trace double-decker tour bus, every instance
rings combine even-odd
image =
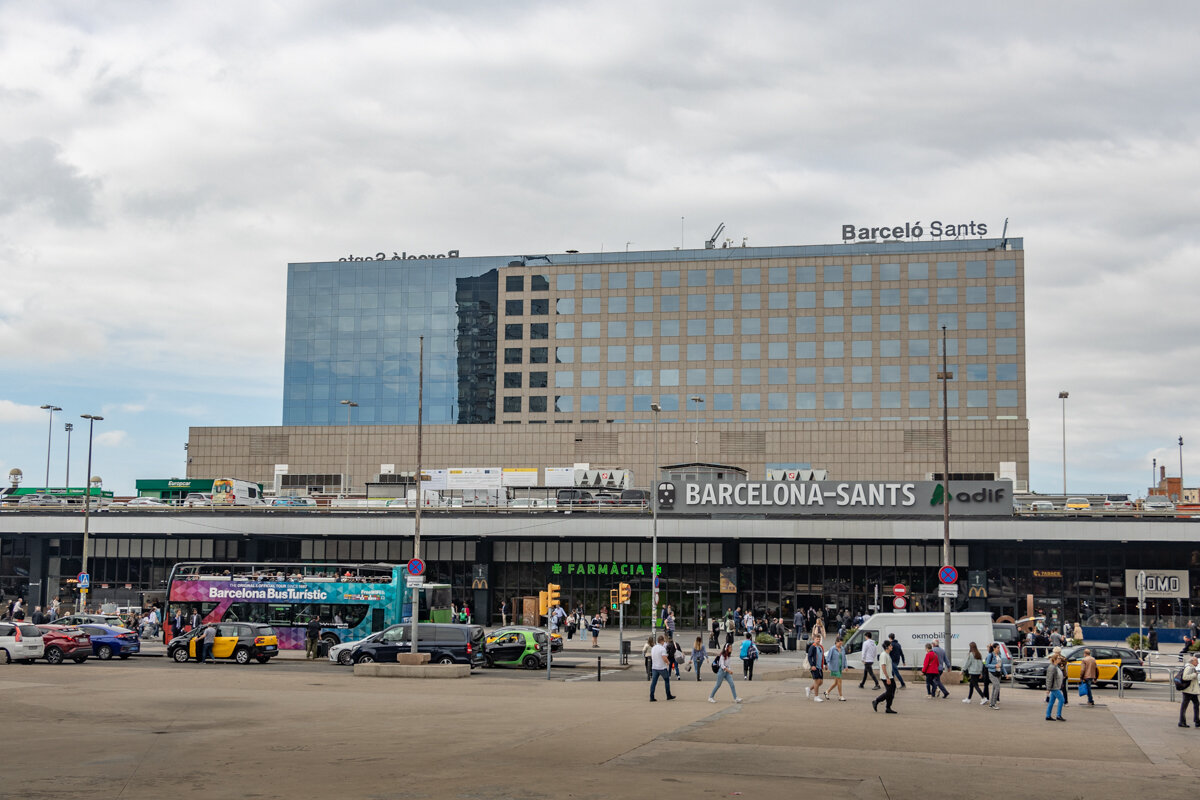
[[[176,611],[180,613],[183,631],[190,630],[193,615],[199,613],[202,624],[230,621],[263,623],[274,626],[281,649],[304,649],[307,624],[318,614],[322,625],[322,640],[327,644],[358,640],[395,624],[411,621],[412,595],[407,584],[404,564],[182,562],[175,564],[169,577],[164,623],[164,642],[170,642]],[[450,622],[450,585],[424,584],[420,596],[418,621]]]

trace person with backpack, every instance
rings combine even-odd
[[[690,655],[692,667],[696,673],[696,680],[700,682],[700,670],[701,666],[707,658],[707,652],[701,636],[697,636]]]
[[[821,637],[814,634],[807,651],[807,659],[813,682],[812,687],[805,687],[806,697],[813,697],[816,702],[823,702],[824,698],[821,696],[820,689],[824,677],[823,670],[825,659]]]
[[[731,664],[732,648],[731,644],[726,644],[714,659],[713,668],[716,675],[716,679],[708,700],[711,703],[716,703],[715,695],[723,682],[728,682],[735,703],[743,702],[737,695],[730,668]]]
[[[968,704],[976,692],[981,696],[980,706],[988,703],[986,684],[981,687],[984,669],[984,661],[975,642],[970,642],[968,655],[964,663],[963,671],[968,676],[969,682],[968,696],[961,702]]]
[[[891,643],[888,651],[894,668],[892,672],[893,677],[898,683],[900,688],[906,688],[906,684],[900,670],[901,666],[906,664],[903,648],[895,637],[895,633],[890,633],[888,639]]]
[[[1000,687],[1003,674],[1003,663],[999,642],[988,645],[988,654],[985,659],[984,665],[989,683],[989,707],[993,709],[998,708],[1000,693]]]
[[[749,681],[753,681],[753,672],[754,664],[758,657],[759,652],[753,640],[753,634],[747,629],[744,640],[741,645],[740,652],[743,668],[743,677]]]
[[[1186,711],[1189,704],[1193,707],[1193,724],[1200,730],[1200,668],[1200,659],[1193,654],[1177,680],[1177,686],[1182,682],[1182,699],[1180,709],[1179,727],[1189,727],[1186,721]]]
[[[666,660],[668,675],[673,669],[677,678],[680,678],[678,663],[678,649],[673,639],[669,635],[666,640]]]

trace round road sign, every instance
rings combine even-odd
[[[893,588],[893,592],[894,596],[898,597],[902,597],[906,595],[907,590],[904,584],[896,584]]]
[[[893,600],[893,607],[896,609],[903,609],[907,606],[907,601],[905,597],[901,596],[896,596]]]
[[[942,584],[952,584],[957,582],[958,578],[958,573],[955,567],[949,565],[945,565],[940,569],[938,574],[939,580]]]
[[[406,563],[408,575],[417,576],[423,575],[425,568],[425,563],[420,559],[413,559]]]

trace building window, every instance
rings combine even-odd
[[[583,290],[601,290],[601,275],[598,273],[586,273],[581,276],[581,285]]]
[[[607,334],[610,339],[614,339],[625,338],[627,334],[627,329],[626,322],[622,321],[611,321],[607,323]]]
[[[653,386],[653,370],[643,369],[633,370],[633,386],[638,387],[649,387]]]
[[[637,345],[633,347],[633,360],[636,362],[647,362],[653,360],[653,345]]]
[[[639,320],[634,322],[634,338],[648,338],[653,336],[653,321],[649,320]]]
[[[575,289],[576,283],[574,274],[558,274],[556,277],[556,290],[561,291],[571,291]]]
[[[987,300],[987,287],[983,286],[970,286],[965,288],[965,302],[971,305],[986,304]]]
[[[761,272],[759,268],[743,268],[741,272],[741,285],[759,285],[761,282]]]
[[[734,308],[734,295],[731,293],[719,293],[714,295],[713,309],[716,311],[732,311]]]
[[[575,302],[574,298],[560,298],[555,301],[556,314],[561,315],[575,314]]]
[[[606,400],[606,410],[622,412],[626,410],[626,395],[607,395]]]
[[[940,330],[944,327],[947,331],[953,331],[958,329],[958,317],[957,313],[951,312],[937,314],[937,329]]]
[[[586,297],[581,299],[581,312],[588,315],[601,313],[601,299],[597,297]]]
[[[965,315],[966,329],[971,330],[987,330],[987,312],[967,312]]]
[[[634,286],[638,289],[650,289],[654,288],[654,273],[651,271],[639,271],[635,273],[635,281]]]
[[[873,295],[872,290],[867,289],[865,290],[853,290],[851,294],[852,296],[852,307],[867,308],[872,307],[873,301]]]
[[[582,395],[580,398],[580,413],[591,412],[599,412],[599,395]]]
[[[966,368],[968,382],[986,382],[988,379],[988,366],[985,364],[968,364]]]
[[[925,409],[929,408],[930,400],[930,392],[927,390],[913,390],[909,392],[909,398],[908,407],[911,409]]]
[[[872,340],[854,340],[852,343],[852,357],[857,358],[870,358],[872,355]]]
[[[645,295],[640,295],[634,297],[634,313],[653,313],[653,296]]]
[[[503,409],[505,413],[520,413],[522,408],[522,398],[519,396],[507,396],[503,398]]]
[[[529,396],[529,411],[535,413],[545,413],[547,410],[547,397],[543,395]]]
[[[741,308],[744,310],[758,310],[761,306],[761,297],[759,293],[743,293],[741,296]]]
[[[742,368],[740,376],[740,385],[749,386],[759,385],[761,382],[761,376],[759,368]]]
[[[597,388],[600,384],[600,370],[585,370],[580,373],[580,386],[584,388]]]
[[[827,384],[839,384],[844,382],[844,368],[840,366],[825,366],[823,369],[823,382]]]
[[[713,381],[714,385],[723,386],[729,386],[733,385],[733,370],[730,368],[718,368],[713,370]]]
[[[816,342],[810,341],[800,341],[795,343],[795,358],[800,359],[812,359],[816,358]]]
[[[743,317],[741,321],[741,333],[743,336],[748,335],[761,335],[761,318],[753,317]]]
[[[886,263],[879,266],[879,281],[896,281],[900,280],[900,263]]]
[[[823,292],[823,307],[828,308],[840,308],[844,306],[844,292],[840,290],[827,290]]]
[[[995,340],[995,351],[997,355],[1016,355],[1017,351],[1017,339],[1013,337],[1000,337]]]
[[[573,396],[567,395],[560,395],[555,397],[555,411],[560,412],[569,413],[573,411],[574,404],[573,401]]]
[[[873,397],[873,393],[869,391],[857,391],[851,393],[852,409],[872,409],[874,406]]]
[[[1010,278],[1015,277],[1015,260],[998,260],[994,262],[993,275],[997,278]]]
[[[680,308],[680,298],[676,293],[671,295],[662,295],[660,298],[660,310],[665,313],[672,313],[679,312]]]
[[[607,299],[608,313],[613,314],[627,313],[627,298],[623,296],[609,296]]]
[[[549,348],[545,347],[532,347],[530,350],[530,363],[535,364],[543,364],[548,363],[549,352]]]
[[[816,392],[799,392],[795,394],[796,410],[816,410]]]
[[[706,335],[706,319],[688,319],[686,329],[688,337],[701,337]]]
[[[599,321],[595,322],[585,322],[581,323],[581,338],[590,339],[600,338],[602,329]]]
[[[864,366],[854,366],[851,368],[852,376],[852,383],[860,384],[872,382],[872,366],[862,365]]]
[[[786,385],[788,382],[788,369],[785,367],[772,367],[767,369],[768,381],[768,385]]]
[[[687,272],[687,285],[690,287],[701,287],[707,285],[707,270],[703,269],[689,269]]]
[[[760,342],[743,342],[741,346],[741,360],[757,360],[761,358]]]
[[[505,348],[504,364],[519,364],[523,363],[523,352],[521,348]]]
[[[795,318],[795,333],[800,334],[812,334],[816,332],[816,318],[808,316],[799,316]]]
[[[610,388],[617,388],[626,386],[626,370],[607,370],[606,385]]]
[[[519,299],[514,300],[505,300],[505,312],[507,316],[523,316],[523,301]]]
[[[901,380],[901,367],[898,365],[883,365],[879,367],[880,383],[899,383]]]
[[[964,277],[969,279],[986,278],[986,261],[967,261],[965,264]]]
[[[928,263],[922,262],[910,262],[908,265],[908,280],[927,280],[929,276]]]
[[[967,356],[986,356],[988,353],[988,340],[985,338],[968,338],[966,352]]]
[[[929,340],[908,340],[908,355],[911,357],[929,357]]]
[[[816,307],[816,292],[812,291],[800,291],[796,293],[796,309],[812,309]]]
[[[505,340],[519,340],[523,339],[523,326],[520,324],[505,324]]]
[[[512,372],[506,371],[504,374],[504,379],[503,384],[504,388],[522,388],[522,372]]]
[[[665,319],[660,321],[660,337],[678,337],[680,330],[680,323],[678,319]]]
[[[582,363],[598,363],[600,360],[600,348],[597,346],[585,346],[580,348],[580,359]]]
[[[823,344],[823,357],[827,359],[839,359],[844,357],[844,344],[840,341],[825,341]]]
[[[1018,392],[1014,389],[1000,389],[996,391],[996,406],[1004,408],[1014,408],[1018,406]]]
[[[788,359],[788,343],[784,341],[768,342],[768,358],[773,360]]]
[[[627,274],[622,272],[614,272],[608,274],[608,288],[611,290],[623,290],[627,288]]]
[[[732,393],[717,393],[713,395],[713,404],[714,410],[721,411],[729,411],[733,410],[733,397]]]
[[[541,274],[530,274],[530,291],[536,292],[549,291],[549,280],[547,275]]]
[[[618,345],[610,345],[607,349],[607,361],[610,363],[624,363],[626,360],[626,347]]]
[[[575,359],[574,347],[570,346],[555,347],[556,353],[556,363],[573,363]],[[519,361],[515,363],[520,363]]]
[[[740,396],[740,406],[741,410],[760,410],[761,406],[761,397],[759,393],[742,393]]]
[[[549,327],[548,323],[530,323],[530,340],[544,340],[549,338]]]
[[[844,332],[844,317],[840,316],[828,316],[822,318],[823,326],[824,333],[840,333]]]
[[[688,361],[703,361],[707,360],[707,349],[705,343],[688,343],[686,350],[686,357]]]
[[[901,392],[897,391],[884,391],[880,393],[880,409],[897,409],[901,408]]]
[[[897,332],[901,330],[901,318],[899,314],[885,314],[879,316],[879,330],[882,332]]]
[[[796,268],[795,273],[795,277],[796,283],[803,284],[811,284],[816,282],[816,266],[801,266]]]
[[[995,315],[995,329],[1016,329],[1016,312],[1008,311],[997,311]]]
[[[918,313],[920,314],[908,314],[908,331],[925,331],[929,329],[929,314]]]
[[[826,265],[823,269],[823,279],[825,283],[840,283],[844,281],[844,268],[840,265]]]
[[[795,369],[795,381],[797,385],[812,385],[816,383],[816,367],[800,367]]]
[[[987,390],[969,390],[967,393],[967,408],[988,408],[988,394]]]
[[[953,287],[941,287],[936,290],[937,305],[956,305],[958,302],[958,295],[957,288]]]
[[[884,358],[898,358],[901,354],[901,342],[898,340],[889,340],[880,340],[880,356]]]
[[[828,391],[823,393],[823,408],[830,410],[838,410],[844,408],[844,393],[840,391]]]
[[[690,368],[686,370],[686,381],[688,386],[702,386],[706,385],[706,369],[702,368]]]
[[[659,374],[659,386],[679,386],[679,369],[660,369]]]
[[[687,310],[690,312],[701,312],[706,310],[707,300],[707,296],[703,294],[689,294],[687,298]]]
[[[555,371],[555,388],[572,388],[574,385],[574,371]]]
[[[524,289],[524,276],[519,274],[507,275],[505,284],[507,293],[522,292]]]
[[[909,383],[928,383],[930,379],[930,369],[928,364],[910,364],[908,369],[909,371]]]
[[[529,388],[548,388],[548,372],[543,371],[529,372]]]
[[[734,282],[733,269],[718,269],[713,271],[714,278],[713,282],[715,286],[732,286]]]
[[[530,314],[533,316],[545,316],[549,315],[549,298],[535,298],[530,300]]]
[[[936,265],[936,275],[937,279],[945,280],[957,278],[957,262],[938,262]]]

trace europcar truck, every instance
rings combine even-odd
[[[919,669],[923,662],[926,644],[937,638],[945,649],[947,640],[943,612],[880,613],[867,617],[846,643],[847,666],[861,669],[864,634],[869,631],[878,646],[893,633],[903,649],[906,667]],[[991,614],[987,612],[959,612],[951,614],[951,645],[948,649],[952,666],[961,667],[965,660],[970,642],[975,642],[981,654],[986,655],[987,645],[995,640]],[[831,639],[822,644],[827,648],[833,645]]]

